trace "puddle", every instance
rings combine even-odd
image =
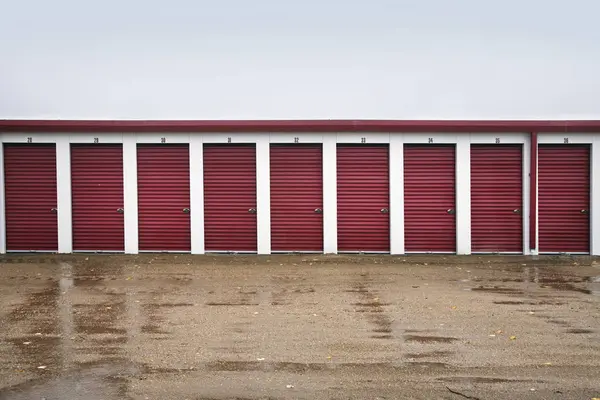
[[[477,286],[479,287],[471,288],[472,291],[477,291],[493,293],[506,294],[524,294],[524,291],[519,289],[511,288],[496,286]]]
[[[373,332],[376,333],[391,333],[392,331],[392,329],[390,328],[380,328],[376,329],[373,329]]]
[[[388,306],[391,304],[389,303],[383,303],[375,301],[371,302],[364,302],[352,303],[353,306],[366,307],[375,307]]]
[[[595,332],[593,330],[585,329],[570,329],[566,332],[573,334],[590,334]]]
[[[391,335],[372,335],[371,338],[376,339],[391,339],[394,337]]]
[[[240,303],[220,302],[209,302],[205,304],[208,306],[257,306],[260,304],[256,303],[246,303],[240,302]]]
[[[431,358],[442,357],[446,357],[450,356],[455,353],[447,351],[431,351],[433,352],[415,353],[409,353],[405,354],[406,359],[407,358],[416,359]]]
[[[10,387],[0,389],[0,399],[22,400],[37,399],[62,399],[67,398],[71,400],[113,400],[128,398],[128,385],[127,378],[142,373],[141,369],[129,361],[115,360],[92,363],[78,364],[74,370],[70,370],[58,375],[48,375]]]
[[[404,335],[404,339],[408,342],[431,343],[451,343],[460,339],[452,337],[430,336],[407,335]]]
[[[526,303],[523,301],[493,301],[493,304],[504,305],[522,305]]]
[[[539,383],[543,383],[542,381],[519,379],[502,378],[494,377],[474,377],[469,376],[465,377],[441,377],[436,379],[439,381],[451,383],[474,384],[487,384],[510,383],[522,383],[526,382]]]

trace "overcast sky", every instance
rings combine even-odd
[[[568,118],[600,118],[600,0],[591,0],[129,0],[0,0],[0,118],[198,119],[377,118],[387,119]]]

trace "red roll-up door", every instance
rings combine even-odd
[[[165,145],[144,144],[137,147],[138,187],[139,251],[190,251],[190,194],[189,171],[189,153],[187,144],[173,144]]]
[[[545,253],[563,252],[568,253],[590,253],[590,221],[589,217],[590,197],[590,147],[586,145],[540,145],[538,158],[539,244],[539,251]]]
[[[471,145],[471,218],[472,252],[515,252],[522,253],[523,245],[522,192],[522,145]]]
[[[105,144],[87,145],[73,144],[71,150],[73,229],[73,250],[78,251],[124,251],[123,180],[123,153],[121,144]]]
[[[4,144],[5,194],[6,238],[6,245],[7,251],[57,251],[58,245],[57,212],[56,214],[57,200],[56,155],[55,144]]]
[[[323,226],[322,211],[323,204],[322,189],[322,148],[320,144],[292,145],[286,145],[272,144],[270,150],[271,232],[271,241],[272,251],[289,252],[294,251],[323,252]]]
[[[257,252],[256,190],[256,156],[255,145],[231,145],[204,144],[204,206],[205,228],[205,251],[212,251]]]
[[[405,252],[456,252],[455,190],[455,145],[418,145],[406,144],[404,148],[404,199],[405,221]]]
[[[337,145],[337,197],[338,219],[338,251],[351,251],[389,252],[390,246],[389,211],[389,168],[388,149],[387,145]]]

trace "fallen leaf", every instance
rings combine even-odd
[[[25,345],[28,345],[32,343],[29,341],[27,341],[22,343]]]
[[[517,337],[513,335],[514,336],[510,336],[509,339],[512,340],[516,340],[517,338]]]
[[[502,330],[498,330],[497,329],[496,334],[501,334],[504,332]]]
[[[547,362],[543,364],[547,366],[549,366],[553,364],[551,362]]]
[[[457,309],[457,306],[452,306],[451,309],[453,309],[453,310]]]
[[[127,277],[126,280],[131,280],[132,278],[131,277]]]
[[[293,386],[295,385],[286,385],[286,388],[290,389],[295,387]]]
[[[36,367],[39,369],[45,369],[48,367],[43,365],[41,366]]]
[[[496,337],[496,335],[494,334],[490,334],[489,337]]]
[[[332,359],[332,356],[330,355],[326,357],[328,358],[326,359]]]
[[[257,361],[263,361],[266,359],[264,358],[257,358]]]

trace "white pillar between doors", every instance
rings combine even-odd
[[[270,201],[270,138],[268,134],[257,136],[256,143],[256,176],[257,234],[257,253],[267,255],[271,253],[271,224]]]
[[[135,135],[123,135],[123,176],[124,202],[123,206],[124,210],[124,227],[125,249],[125,254],[137,254],[139,249],[138,244],[138,205],[137,170],[137,140]]]
[[[600,135],[594,133],[591,146],[591,155],[590,198],[590,233],[591,237],[590,246],[590,253],[595,256],[600,254]]]
[[[323,166],[323,223],[323,250],[325,254],[337,254],[338,250],[337,237],[337,137],[333,134],[325,134],[323,138],[322,158]]]
[[[72,205],[71,182],[71,168],[70,141],[68,135],[59,135],[56,141],[56,163],[57,185],[57,214],[58,236],[58,253],[72,253],[73,249],[72,220]]]
[[[6,253],[6,240],[5,207],[5,193],[4,186],[5,188],[4,179],[4,158],[3,160],[4,153],[3,144],[4,143],[0,142],[0,254]]]
[[[389,201],[390,223],[390,253],[393,255],[405,254],[404,229],[404,183],[403,138],[400,134],[390,134],[389,157]]]
[[[531,255],[530,240],[530,198],[531,192],[530,188],[531,184],[530,180],[531,160],[531,140],[528,136],[523,146],[522,167],[522,197],[523,201],[522,208],[523,234],[523,255]]]
[[[201,135],[191,134],[189,146],[190,174],[190,214],[191,254],[205,254],[204,231],[204,198],[203,175],[203,144]]]
[[[458,135],[456,145],[456,186],[455,190],[456,196],[456,238],[457,246],[456,250],[457,254],[464,255],[471,254],[471,194],[470,171],[470,135]]]

